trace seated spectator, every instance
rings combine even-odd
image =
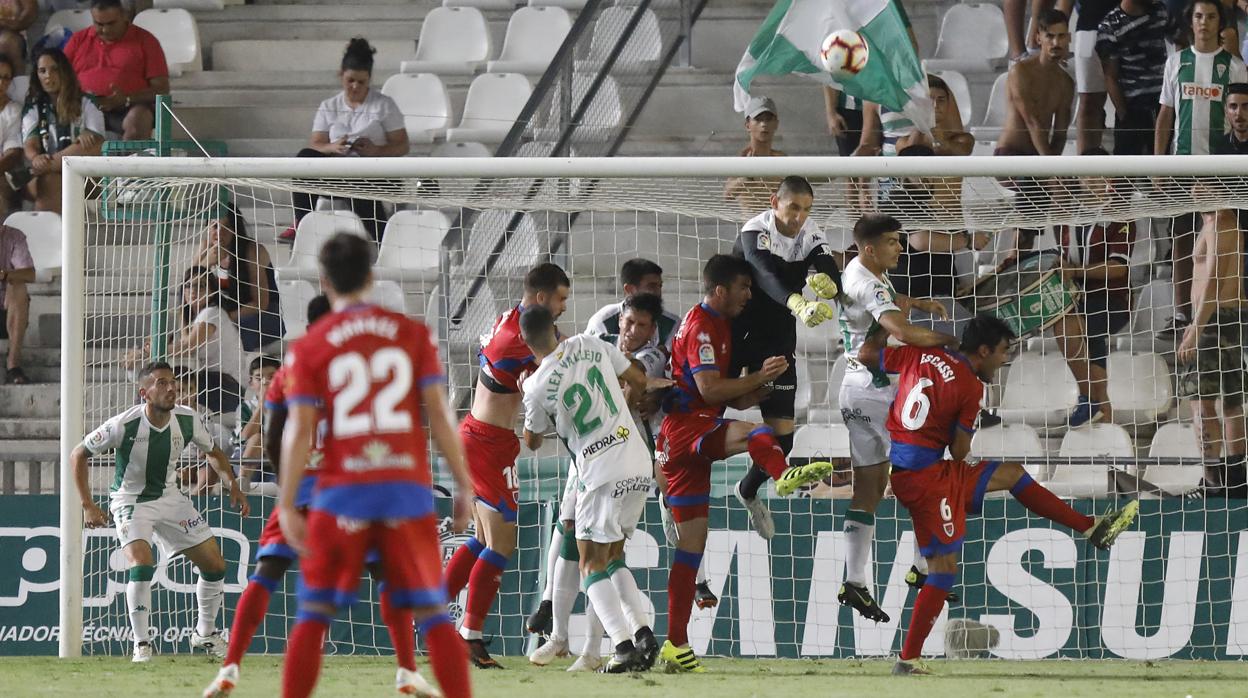
[[[23,232],[7,225],[0,225],[0,332],[8,339],[7,382],[11,384],[25,384],[29,382],[21,367],[21,356],[29,314],[30,300],[26,285],[35,281],[34,264]]]
[[[322,102],[315,115],[309,145],[298,153],[298,157],[334,157],[351,156],[374,157],[401,157],[409,154],[410,146],[403,115],[392,98],[370,88],[375,50],[364,38],[354,38],[348,44],[342,59],[339,75],[343,90]],[[360,217],[373,239],[379,242],[387,216],[381,201],[351,198],[349,202],[353,211]],[[294,225],[278,236],[281,241],[293,241],[299,221],[313,208],[313,197],[310,193],[296,192],[291,195],[296,218]]]
[[[195,264],[212,270],[218,279],[222,295],[222,306],[238,326],[244,352],[252,352],[264,345],[281,339],[286,332],[281,318],[279,296],[274,269],[267,249],[247,235],[246,222],[233,206],[227,206],[216,220],[211,221],[195,257]]]
[[[12,69],[16,75],[25,71],[24,59],[27,53],[27,43],[25,33],[34,22],[38,15],[39,8],[37,0],[0,0],[0,54],[8,57],[13,62]]]
[[[746,110],[745,128],[749,136],[749,144],[739,152],[740,157],[759,157],[786,156],[784,152],[772,147],[779,123],[779,117],[774,101],[767,97],[755,97],[748,102]],[[770,208],[770,196],[783,178],[753,178],[735,177],[729,179],[725,188],[725,199],[737,201],[743,215],[752,217],[760,211]]]
[[[103,116],[91,99],[83,93],[66,56],[57,49],[45,48],[38,52],[22,118],[22,127],[25,155],[30,165],[27,185],[21,178],[14,181],[26,186],[37,210],[61,212],[61,161],[64,156],[99,155],[105,130]]]
[[[1248,83],[1237,82],[1228,85],[1224,102],[1225,126],[1226,133],[1220,138],[1215,138],[1212,144],[1214,154],[1243,154],[1248,153]]]
[[[17,72],[13,61],[0,52],[0,173],[8,174],[16,170],[25,171],[24,156],[22,145],[22,109],[18,103],[10,99],[7,92]],[[6,188],[5,184],[0,184],[0,217],[6,216],[8,212],[20,204],[17,200],[20,188]]]
[[[1115,108],[1114,155],[1153,154],[1153,134],[1158,111],[1167,52],[1165,41],[1169,19],[1165,5],[1157,0],[1122,0],[1119,6],[1111,9],[1098,26],[1095,48],[1102,65],[1107,93]]]
[[[269,385],[282,363],[280,358],[267,355],[260,355],[252,359],[249,366],[249,377],[246,394],[238,407],[232,443],[232,459],[260,459],[262,450],[261,431],[264,423],[265,397]],[[256,473],[257,469],[244,465],[243,473]],[[249,482],[256,481],[254,475],[248,478]]]
[[[1071,428],[1113,418],[1107,388],[1107,364],[1110,336],[1122,330],[1130,320],[1131,292],[1129,284],[1129,263],[1136,230],[1134,222],[1108,221],[1091,225],[1063,226],[1061,231],[1062,275],[1082,290],[1073,311],[1064,316],[1054,327],[1058,342],[1079,388],[1078,404],[1068,419]],[[1091,205],[1116,203],[1120,208],[1132,190],[1129,182],[1087,176],[1082,181],[1084,202]],[[1102,147],[1087,150],[1083,155],[1109,155]]]
[[[170,94],[169,71],[164,53],[156,37],[149,32],[132,24],[119,0],[93,0],[91,7],[93,26],[72,36],[64,49],[84,91],[93,96],[104,115],[107,132],[120,134],[125,141],[151,139],[155,121],[155,100],[157,95]]]

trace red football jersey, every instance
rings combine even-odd
[[[665,409],[668,413],[689,414],[718,417],[724,413],[725,405],[709,405],[701,395],[694,379],[695,374],[707,370],[718,370],[721,376],[729,377],[731,361],[731,328],[727,318],[712,309],[704,303],[700,303],[689,311],[682,321],[673,341],[670,363],[672,377],[676,384],[671,391],[665,404]]]
[[[537,368],[532,352],[522,339],[519,326],[519,318],[524,306],[518,305],[498,317],[489,332],[481,336],[478,356],[483,379],[491,381],[504,392],[520,392],[520,375]]]
[[[287,404],[311,404],[323,408],[326,424],[322,447],[323,458],[311,508],[365,520],[422,516],[433,512],[432,482],[421,415],[421,390],[431,383],[443,380],[442,366],[425,324],[373,305],[361,304],[335,312],[315,324],[292,348],[287,357]]]
[[[890,459],[895,467],[908,470],[919,470],[943,458],[945,449],[952,444],[956,428],[973,435],[983,392],[983,384],[963,355],[938,348],[920,348],[904,346],[886,348],[882,362],[886,372],[899,374],[898,391],[886,423],[892,440]]]

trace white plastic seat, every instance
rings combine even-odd
[[[1115,424],[1098,423],[1068,431],[1063,438],[1058,455],[1064,458],[1132,458],[1135,454],[1133,441],[1126,430]],[[1090,464],[1058,464],[1045,486],[1056,494],[1065,497],[1097,497],[1106,495],[1109,487],[1108,479],[1110,466],[1108,462],[1095,462]]]
[[[954,70],[943,70],[935,72],[936,76],[941,78],[948,86],[956,101],[964,129],[971,127],[973,116],[973,105],[967,79],[961,72]]]
[[[202,67],[202,60],[199,33],[193,14],[184,9],[150,9],[139,13],[134,20],[134,24],[152,33],[158,40],[165,55],[170,74],[174,77],[181,75],[185,71],[199,71]]]
[[[489,72],[505,72],[539,75],[546,70],[571,28],[572,21],[567,11],[559,7],[522,7],[513,14],[509,21],[502,48],[498,59],[489,62],[486,67]]]
[[[1058,353],[1043,354],[1024,352],[1011,363],[998,413],[1005,421],[1013,423],[1025,423],[1037,428],[1064,429],[1070,411],[1077,404],[1078,390],[1075,380],[1062,356]]]
[[[826,394],[827,398],[820,403],[813,401],[809,409],[807,421],[812,424],[843,424],[843,418],[840,412],[839,401],[839,391],[844,379],[847,363],[846,356],[842,353],[832,362],[827,375]],[[822,362],[828,360],[823,357],[814,357],[811,362]]]
[[[1203,455],[1193,424],[1180,422],[1171,422],[1161,426],[1154,435],[1148,454],[1150,458],[1186,458],[1194,460],[1191,464],[1154,464],[1147,467],[1143,476],[1145,480],[1171,493],[1178,494],[1185,492],[1197,486],[1203,474],[1203,468],[1199,462]]]
[[[970,455],[977,458],[988,459],[1024,459],[1045,458],[1047,452],[1035,429],[1025,424],[1002,424],[977,430],[972,439]]]
[[[488,73],[477,76],[470,85],[459,125],[447,132],[447,141],[476,141],[488,144],[498,144],[504,139],[527,102],[533,89],[525,76],[514,73]]]
[[[414,59],[401,62],[401,73],[433,73],[441,75],[471,75],[489,59],[491,48],[488,26],[481,10],[474,7],[456,7],[447,6],[431,9],[423,21]]]
[[[431,153],[431,157],[493,157],[493,151],[482,143],[473,141],[464,141],[462,142],[448,142],[437,145]]]
[[[281,280],[304,279],[319,279],[319,271],[317,256],[324,242],[337,233],[344,232],[357,235],[365,239],[369,237],[359,217],[353,211],[313,211],[306,214],[299,222],[288,265],[275,271]]]
[[[294,339],[304,334],[307,326],[307,307],[309,302],[319,294],[319,290],[315,284],[306,280],[290,280],[278,282],[280,308],[286,331],[286,340]]]
[[[1116,423],[1128,425],[1152,423],[1170,408],[1174,396],[1171,373],[1160,355],[1152,353],[1111,352],[1107,360],[1108,394]]]
[[[585,5],[588,0],[528,0],[528,7],[557,7],[565,9],[581,10]]]
[[[627,43],[616,59],[613,70],[620,72],[642,73],[650,71],[659,60],[662,49],[662,38],[657,17],[653,11],[647,8],[638,22]],[[632,7],[610,7],[601,12],[596,23],[587,58],[575,62],[575,72],[592,74],[597,72],[614,49],[636,8]]]
[[[516,0],[443,0],[443,7],[452,8],[477,8],[483,10],[503,10],[510,11],[517,5]]]
[[[1008,51],[1008,43],[1004,16],[1000,6],[983,3],[979,4],[954,4],[944,14],[933,58],[927,60],[927,65],[930,70],[952,69],[967,72],[983,72],[1004,67]]]
[[[190,11],[219,11],[224,10],[225,4],[224,0],[154,0],[153,7],[157,9],[184,9]]]
[[[980,125],[971,130],[977,141],[995,141],[1005,123],[1009,107],[1007,85],[1008,73],[1002,73],[994,80],[991,90],[983,121]]]
[[[53,12],[48,18],[44,31],[45,35],[55,26],[60,26],[72,32],[77,32],[91,27],[93,22],[89,9],[64,9]]]
[[[606,76],[601,83],[590,104],[582,117],[582,121],[573,132],[572,137],[575,142],[601,142],[609,139],[624,118],[616,80],[612,77]],[[576,73],[573,78],[572,85],[573,98],[571,112],[574,117],[596,76]],[[551,124],[546,127],[534,130],[534,137],[539,140],[558,141],[561,130],[557,125]],[[559,115],[562,95],[556,93],[555,105],[550,112]]]
[[[36,282],[47,282],[60,275],[62,264],[62,223],[60,215],[54,212],[19,211],[11,214],[5,219],[4,224],[22,231],[26,238],[27,245],[36,271]]]
[[[379,250],[375,272],[380,278],[418,279],[438,269],[440,244],[451,226],[445,215],[438,211],[421,211],[403,210],[395,213],[387,223]]]
[[[370,299],[375,304],[392,311],[406,314],[406,298],[403,288],[398,282],[384,279],[374,281]]]
[[[444,134],[451,122],[451,105],[448,93],[442,80],[436,75],[428,73],[399,73],[388,78],[382,88],[382,93],[392,98],[403,115],[410,142],[428,144]]]
[[[789,457],[796,458],[824,459],[837,458],[846,458],[850,457],[848,429],[842,424],[807,424],[798,427],[794,434],[794,445]]]

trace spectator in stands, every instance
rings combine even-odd
[[[1073,428],[1103,420],[1113,420],[1107,389],[1107,364],[1110,336],[1122,330],[1130,320],[1131,291],[1129,284],[1129,262],[1136,231],[1134,221],[1115,221],[1089,225],[1063,226],[1061,231],[1062,275],[1082,291],[1074,310],[1063,317],[1054,327],[1063,354],[1079,387],[1078,404],[1069,417],[1069,426]],[[1130,196],[1131,188],[1128,182],[1098,177],[1087,177],[1082,180],[1083,203],[1094,207],[1109,206],[1122,210]],[[1104,148],[1093,148],[1082,155],[1109,155]]]
[[[1074,92],[1074,83],[1061,65],[1066,58],[1070,38],[1067,15],[1057,10],[1045,10],[1036,17],[1042,49],[1040,53],[1014,63],[1009,70],[1007,81],[1008,107],[1006,120],[993,152],[997,155],[1056,155],[1061,153],[1065,144]]]
[[[1076,148],[1079,153],[1101,146],[1105,122],[1106,80],[1101,61],[1096,51],[1098,28],[1102,20],[1117,4],[1116,0],[1074,0],[1075,11],[1075,24],[1072,45],[1076,89],[1079,96],[1076,116]],[[1058,2],[1059,8],[1069,12],[1070,0]]]
[[[1248,71],[1243,62],[1226,51],[1221,45],[1220,32],[1228,20],[1223,7],[1213,0],[1191,0],[1182,14],[1191,39],[1191,47],[1173,53],[1166,61],[1159,110],[1154,137],[1154,151],[1159,154],[1170,152],[1180,155],[1208,154],[1214,151],[1213,143],[1222,137],[1223,110],[1216,108],[1228,84],[1248,81]],[[1195,231],[1198,225],[1197,214],[1184,214],[1173,219],[1171,253],[1175,308],[1174,322],[1159,335],[1164,339],[1173,339],[1180,335],[1192,316],[1192,260]]]
[[[1248,83],[1241,83],[1228,84],[1224,101],[1225,123],[1225,136],[1214,144],[1214,152],[1220,154],[1248,154]]]
[[[29,382],[21,367],[21,357],[29,315],[30,300],[26,285],[35,281],[34,265],[23,231],[0,223],[0,332],[8,339],[7,382],[11,384],[25,384]]]
[[[281,317],[279,295],[274,269],[267,249],[247,235],[246,221],[233,205],[227,205],[218,218],[210,222],[195,257],[195,264],[212,270],[218,280],[222,296],[222,306],[237,325],[244,351],[253,352],[262,346],[281,339],[286,331]]]
[[[393,99],[370,87],[375,49],[363,38],[350,39],[341,61],[339,75],[343,90],[321,103],[315,115],[309,145],[298,153],[298,157],[331,157],[352,156],[375,157],[403,157],[409,153],[410,146],[403,116]],[[350,198],[351,208],[361,219],[374,240],[379,242],[387,215],[380,201]],[[299,221],[312,209],[313,202],[310,194],[298,192],[291,195],[295,213],[295,224],[278,236],[281,241],[293,241]]]
[[[1166,54],[1165,38],[1169,19],[1165,5],[1157,0],[1122,0],[1119,5],[1108,12],[1097,28],[1096,52],[1101,62],[1107,92],[1115,108],[1114,155],[1153,154],[1153,132],[1158,112]]]
[[[131,23],[119,0],[93,0],[91,7],[93,26],[72,36],[65,49],[84,91],[94,96],[100,109],[104,113],[107,132],[120,134],[124,140],[141,140],[151,138],[154,125],[156,96],[170,93],[169,73],[164,53],[156,37],[149,32]]]
[[[1021,61],[1039,48],[1038,26],[1039,17],[1044,10],[1053,7],[1053,0],[1004,0],[1003,5],[1009,48],[1009,58],[1011,62]],[[1026,21],[1028,6],[1030,6],[1033,21],[1029,26]]]
[[[767,97],[755,97],[748,102],[745,115],[745,128],[749,136],[749,144],[739,152],[740,157],[761,157],[784,156],[788,154],[772,147],[779,123],[778,111],[773,100]],[[770,208],[770,195],[782,178],[751,178],[735,177],[729,179],[725,188],[725,198],[737,201],[744,215],[753,216],[760,210]]]
[[[280,357],[261,355],[252,359],[249,365],[249,377],[246,396],[240,402],[237,410],[235,432],[232,438],[231,460],[246,459],[258,459],[262,457],[262,426],[265,422],[265,397],[269,385],[282,363]],[[260,470],[253,464],[244,464],[240,475],[245,475],[250,483],[257,481],[255,475]]]
[[[30,164],[29,174],[13,181],[27,187],[37,210],[61,212],[61,161],[64,156],[99,155],[105,132],[104,117],[91,98],[83,93],[67,57],[58,49],[46,48],[38,52],[22,118],[22,127],[25,155]]]
[[[842,157],[851,156],[861,139],[863,117],[861,100],[829,86],[824,86],[824,92],[826,121],[828,132],[837,142],[838,154]]]
[[[22,145],[22,108],[17,102],[10,99],[7,92],[17,72],[13,61],[0,52],[0,173],[7,175],[15,170],[25,171],[24,156]],[[0,217],[4,216],[16,205],[20,205],[20,201],[15,201],[21,187],[6,189],[4,184],[0,184]]]
[[[27,45],[25,33],[37,18],[39,9],[37,0],[0,0],[0,54],[9,57],[13,64],[14,75],[25,71],[25,57],[27,53]]]

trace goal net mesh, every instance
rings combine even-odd
[[[893,275],[899,291],[942,300],[947,321],[915,312],[912,321],[956,333],[975,312],[997,313],[1023,333],[1007,366],[985,393],[986,413],[1004,422],[977,433],[973,455],[1023,461],[1032,475],[1088,513],[1102,512],[1116,496],[1145,492],[1141,520],[1109,554],[1092,551],[1079,534],[1053,527],[1007,497],[990,497],[969,526],[958,590],[963,600],[942,614],[927,651],[1017,657],[1235,657],[1248,649],[1248,514],[1242,499],[1184,498],[1211,465],[1244,452],[1242,418],[1232,397],[1243,383],[1243,348],[1221,343],[1221,363],[1204,364],[1199,383],[1208,402],[1193,412],[1186,369],[1175,361],[1176,336],[1163,334],[1172,316],[1174,267],[1191,269],[1190,246],[1171,252],[1171,228],[1198,230],[1236,219],[1200,213],[1248,207],[1244,178],[1056,178],[1007,180],[945,177],[850,180],[814,178],[814,218],[836,253],[852,248],[851,224],[866,210],[894,214],[909,232],[905,271]],[[85,205],[85,270],[85,312],[80,321],[85,331],[82,434],[137,402],[133,368],[156,355],[168,359],[183,377],[181,401],[200,409],[216,441],[251,488],[253,511],[245,518],[230,510],[193,449],[182,456],[179,482],[212,526],[229,564],[225,610],[216,625],[228,628],[275,497],[275,475],[242,431],[262,389],[249,367],[261,353],[277,357],[303,332],[306,303],[318,290],[315,255],[324,237],[343,229],[379,240],[374,300],[426,320],[436,331],[457,415],[466,415],[477,373],[479,339],[498,315],[521,300],[523,273],[538,261],[555,261],[572,277],[571,299],[558,324],[564,333],[580,332],[597,309],[622,297],[620,266],[638,256],[657,262],[664,270],[663,306],[681,317],[700,300],[700,268],[712,254],[730,252],[742,222],[768,208],[774,178],[404,178],[226,179],[154,177],[97,179]],[[699,653],[746,656],[873,656],[898,650],[914,596],[905,585],[913,538],[907,513],[889,497],[880,505],[868,580],[891,622],[869,624],[835,602],[847,553],[841,528],[851,490],[847,435],[837,398],[846,358],[835,319],[816,328],[799,327],[796,459],[831,458],[839,464],[835,476],[797,499],[771,499],[779,533],[769,544],[753,534],[730,489],[750,464],[744,456],[716,465],[706,572],[721,604],[694,612],[690,638]],[[520,542],[484,631],[494,653],[520,654],[531,647],[522,623],[542,595],[550,528],[565,477],[567,453],[551,438],[540,451],[520,456]],[[124,595],[127,563],[111,528],[84,533],[83,653],[124,654],[131,644]],[[187,652],[196,617],[195,575],[186,560],[158,558],[152,620],[158,652]],[[653,501],[628,549],[628,560],[654,604],[658,634],[666,628],[666,572],[672,556]],[[331,629],[330,654],[388,653],[373,583],[364,578],[361,598]],[[274,597],[251,651],[281,653],[296,612],[295,567]],[[1068,428],[1068,418],[1088,392],[1106,397],[1112,416],[1091,426]],[[92,491],[104,506],[115,467],[111,456],[92,460]],[[1104,370],[1088,369],[1088,330],[1102,333]],[[573,650],[580,648],[585,625],[579,601],[571,628]],[[993,626],[984,636],[952,632],[964,619]],[[1225,338],[1237,331],[1228,312],[1207,319]],[[1233,285],[1244,281],[1243,246],[1236,246]],[[299,219],[293,247],[276,239]],[[1197,258],[1197,278],[1222,267]],[[446,555],[464,538],[443,535]],[[760,422],[757,409],[728,416]],[[438,483],[451,484],[445,470],[435,466]],[[1106,275],[1106,257],[1123,268]]]

